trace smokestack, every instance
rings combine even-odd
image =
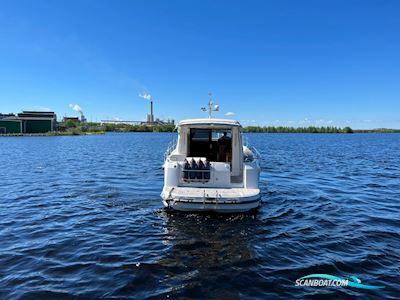
[[[69,104],[69,107],[73,109],[74,111],[78,112],[81,116],[81,122],[85,123],[86,121],[86,119],[84,115],[81,107],[77,104]]]
[[[150,101],[150,112],[151,113],[147,114],[147,123],[154,123],[153,105],[152,96],[146,92],[142,93],[144,94],[140,93],[138,96],[146,100]]]
[[[81,117],[81,121],[82,123],[86,123],[87,120],[82,111],[80,111]]]
[[[152,122],[154,122],[153,107],[153,101],[150,101],[150,122],[154,123]]]

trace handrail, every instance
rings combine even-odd
[[[176,149],[177,141],[177,140],[175,137],[174,139],[170,141],[167,147],[167,149],[164,154],[164,161],[166,161],[167,157]]]

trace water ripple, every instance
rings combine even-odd
[[[355,298],[396,299],[400,288],[398,281],[400,273],[400,203],[400,134],[317,135],[297,134],[249,134],[249,139],[260,151],[263,157],[261,175],[262,205],[257,213],[237,215],[185,214],[163,210],[159,196],[163,182],[162,159],[164,150],[174,134],[137,133],[74,137],[29,137],[0,139],[0,160],[3,183],[0,187],[0,298],[30,299],[145,298],[226,298],[285,299],[290,298],[328,299]],[[351,288],[295,287],[295,279],[313,273],[325,273],[347,278],[354,275],[367,284],[384,285],[385,289],[368,291]]]

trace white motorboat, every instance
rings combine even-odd
[[[164,164],[164,185],[161,195],[164,206],[181,211],[212,211],[226,213],[245,212],[257,208],[260,204],[260,198],[259,179],[260,171],[258,151],[243,144],[240,123],[234,120],[212,118],[212,111],[218,110],[219,106],[214,106],[210,97],[208,106],[209,118],[183,120],[177,125],[178,137],[176,143],[172,144],[166,152]]]

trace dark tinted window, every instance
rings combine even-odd
[[[191,137],[192,141],[208,141],[209,139],[210,130],[202,129],[192,129],[191,132]]]

